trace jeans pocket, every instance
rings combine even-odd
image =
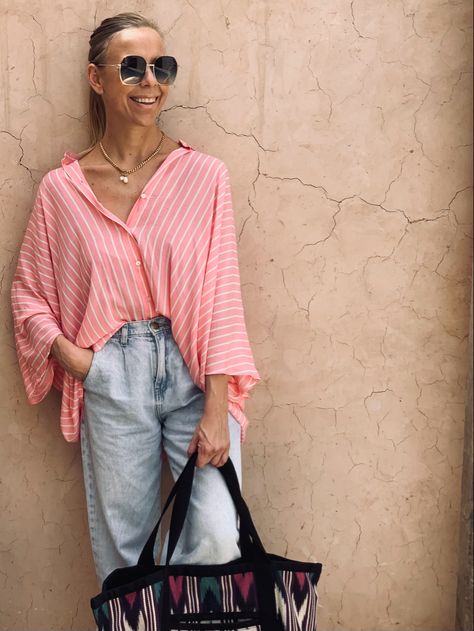
[[[83,387],[86,388],[88,383],[91,381],[91,378],[94,372],[95,372],[95,368],[97,363],[97,356],[100,351],[94,351],[89,369],[85,377],[82,382]]]

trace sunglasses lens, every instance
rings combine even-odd
[[[175,80],[177,73],[178,66],[175,58],[171,56],[160,56],[155,62],[154,67],[156,80],[161,84],[166,85],[171,85]]]
[[[124,58],[121,64],[120,73],[122,81],[128,85],[140,83],[145,75],[146,69],[146,63],[142,56],[129,56]]]

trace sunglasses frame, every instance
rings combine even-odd
[[[161,83],[157,78],[155,72],[155,65],[157,60],[163,57],[172,57],[176,63],[176,67],[178,67],[177,61],[173,56],[167,55],[162,55],[156,58],[153,63],[147,63],[144,57],[140,55],[127,54],[123,58],[121,62],[117,64],[110,64],[98,63],[90,62],[94,65],[100,67],[114,67],[118,69],[119,78],[122,84],[127,86],[134,85],[138,85],[145,78],[146,74],[146,70],[149,66],[152,70],[152,73],[156,80],[160,85],[171,86],[174,82],[174,78],[172,83]],[[142,78],[136,83],[127,83],[122,79],[121,72],[122,65],[124,61],[128,57],[138,57],[145,61],[145,72]]]

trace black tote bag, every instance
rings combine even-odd
[[[190,499],[197,456],[196,452],[191,456],[168,496],[161,515],[142,550],[137,565],[115,569],[104,580],[101,593],[91,598],[91,608],[99,631],[265,631],[316,631],[317,585],[322,569],[322,563],[297,561],[266,552],[254,525],[248,508],[241,494],[238,478],[230,457],[220,469],[235,505],[239,518],[241,557],[225,564],[209,565],[169,565],[183,527]],[[162,519],[174,498],[165,566],[155,565],[153,554],[156,537]]]

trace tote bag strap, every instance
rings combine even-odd
[[[162,520],[172,501],[175,497],[179,488],[182,484],[184,479],[189,475],[189,471],[193,466],[194,468],[197,457],[197,452],[195,452],[189,459],[180,475],[173,486],[166,501],[160,516],[148,539],[143,548],[139,558],[137,564],[144,567],[153,568],[155,564],[154,561],[154,547],[158,530]]]
[[[245,531],[251,536],[253,544],[264,553],[264,558],[268,559],[264,546],[259,536],[251,516],[250,511],[241,493],[238,477],[230,457],[227,462],[219,469],[224,478],[237,510],[240,519],[241,529],[243,524]]]
[[[238,479],[232,460],[229,457],[225,464],[218,468],[225,481],[240,519],[240,526],[239,526],[242,551],[242,557],[248,561],[260,560],[271,563],[255,527],[248,508],[242,496]],[[191,496],[195,466],[184,469],[182,482],[179,487],[173,508],[170,525],[169,542],[165,564],[169,564],[183,528]]]
[[[261,631],[284,631],[280,620],[277,615],[273,572],[271,561],[267,554],[254,525],[248,508],[241,494],[239,482],[232,461],[229,457],[225,464],[218,468],[224,478],[240,519],[240,535],[243,561],[252,564],[256,583],[256,587],[260,613],[260,625]],[[177,491],[171,517],[169,541],[166,559],[165,575],[167,580],[169,574],[170,561],[180,536],[184,523],[189,505],[195,468],[195,457],[192,461],[193,465],[183,471],[183,477]],[[163,631],[167,631],[171,628],[170,623],[170,599],[168,579],[163,585],[162,614]]]
[[[172,488],[166,501],[161,514],[142,550],[137,565],[151,569],[155,568],[154,555],[154,549],[157,533],[164,516],[174,498],[178,495],[173,506],[173,514],[171,519],[167,560],[168,565],[176,546],[183,527],[190,499],[194,475],[195,465],[198,453],[196,450],[189,458],[184,468]],[[256,554],[261,557],[266,557],[266,552],[250,516],[250,512],[241,495],[238,479],[230,457],[225,464],[219,468],[226,482],[240,518],[240,539],[242,551],[242,556],[246,559],[253,560]],[[177,494],[181,488],[182,492]]]

